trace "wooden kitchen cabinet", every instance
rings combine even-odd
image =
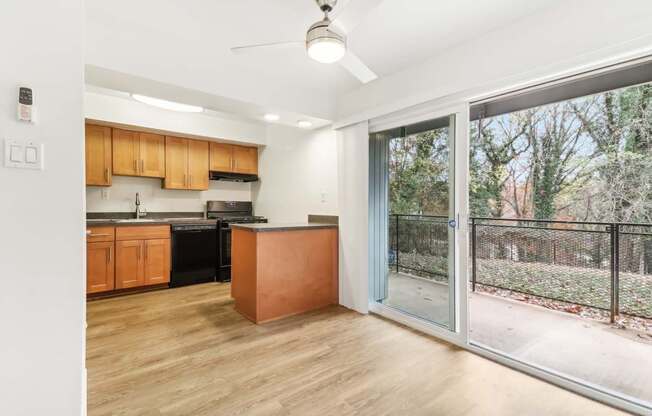
[[[166,171],[164,184],[164,188],[169,189],[200,190],[204,190],[208,189],[209,163],[209,146],[208,142],[166,136],[165,146],[166,160]]]
[[[188,147],[185,139],[177,138],[166,136],[166,144],[165,148],[166,156],[166,171],[164,183],[164,187],[167,189],[187,189],[188,157]]]
[[[165,136],[149,133],[140,133],[139,148],[139,153],[141,162],[140,169],[140,176],[148,177],[165,178]]]
[[[87,243],[87,293],[95,293],[109,291],[114,289],[114,241],[107,242],[93,242]]]
[[[112,183],[112,149],[111,128],[97,125],[86,124],[85,131],[85,155],[86,177],[86,185],[97,186],[110,186]]]
[[[254,174],[258,174],[258,149],[254,147],[248,147],[233,145],[233,172],[237,173]]]
[[[114,289],[114,267],[115,261],[114,257],[115,253],[114,245],[115,231],[113,226],[95,226],[87,228],[86,236],[87,246],[87,293],[94,293],[110,291]]]
[[[113,129],[113,173],[117,175],[149,177],[156,177],[163,178],[165,175],[165,137],[160,135],[119,129]]]
[[[232,172],[233,156],[233,146],[229,144],[210,142],[210,171],[227,172]]]
[[[188,140],[188,176],[189,178],[188,189],[197,190],[206,190],[209,186],[209,143],[204,141]]]
[[[93,294],[117,290],[143,287],[168,283],[170,278],[171,258],[170,225],[147,225],[145,226],[93,226],[87,228],[87,294]]]
[[[144,240],[144,285],[150,285],[155,284],[168,283],[170,279],[170,266],[171,262],[170,239],[156,239],[152,240]]]
[[[210,145],[210,171],[237,173],[258,174],[258,149],[254,147],[243,146],[211,142]]]
[[[116,231],[116,246],[115,285],[116,289],[130,288],[165,283],[169,282],[171,261],[170,240],[170,226],[139,226],[119,227]]]
[[[143,251],[144,245],[144,240],[126,240],[126,241],[116,241],[115,287],[117,289],[132,288],[144,285],[144,255]]]
[[[138,132],[117,129],[113,129],[112,137],[113,135],[113,173],[117,175],[138,176],[139,152],[139,147]]]

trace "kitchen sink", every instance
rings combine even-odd
[[[153,222],[157,220],[152,219],[119,219],[121,220],[117,220],[114,222],[121,223],[140,223]]]

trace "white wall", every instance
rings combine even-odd
[[[29,2],[20,0],[2,1],[0,16],[0,37],[2,41],[2,64],[0,68],[0,138],[39,140],[45,144],[45,171],[0,168],[0,408],[1,415],[37,415],[68,416],[82,414],[84,346],[85,282],[83,103],[83,2],[79,0]],[[21,84],[33,88],[35,104],[39,112],[38,123],[33,125],[16,121],[17,89]]]
[[[184,136],[220,139],[225,139],[234,143],[255,144],[265,144],[266,124],[232,118],[215,116],[204,113],[187,113],[171,111],[158,108],[138,102],[128,97],[117,96],[87,91],[85,95],[84,109],[86,118],[106,122],[143,127],[147,129],[174,132]]]
[[[277,125],[270,125],[267,130],[267,146],[259,151],[259,166],[260,182],[253,185],[254,208],[257,215],[262,215],[275,222],[306,222],[308,214],[338,215],[337,182],[337,151],[335,133],[328,127],[313,131],[309,131]]]
[[[119,176],[113,176],[112,187],[86,187],[86,203],[88,212],[133,212],[135,208],[135,193],[140,193],[142,207],[151,212],[203,212],[205,208],[205,201],[212,200],[251,201],[251,183],[245,183],[214,181],[209,181],[209,190],[203,191],[170,190],[162,189],[162,180],[154,178],[143,178]],[[108,194],[108,199],[102,199],[103,192]]]
[[[546,77],[620,57],[626,57],[652,53],[652,1],[646,0],[615,1],[611,0],[566,0],[551,8],[532,15],[483,36],[455,46],[421,64],[367,84],[339,98],[337,102],[338,126],[344,121],[354,122],[372,118],[424,102],[441,98],[467,91],[471,94],[483,93]]]
[[[368,250],[369,243],[368,232],[369,217],[368,213],[369,189],[369,155],[368,122],[362,122],[337,131],[338,197],[340,214],[339,221],[339,292],[340,304],[361,313],[368,313],[369,285]]]

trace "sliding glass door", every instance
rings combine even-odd
[[[371,251],[378,254],[370,265],[376,281],[372,283],[374,300],[408,315],[454,330],[456,305],[455,265],[457,225],[455,195],[455,115],[449,115],[417,123],[381,131],[370,136],[370,210],[372,222],[370,241],[374,241]]]

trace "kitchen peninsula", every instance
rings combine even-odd
[[[235,307],[237,311],[255,323],[261,323],[312,310],[338,303],[338,234],[337,225],[313,223],[295,224],[234,224],[232,234],[232,296],[235,300]]]

